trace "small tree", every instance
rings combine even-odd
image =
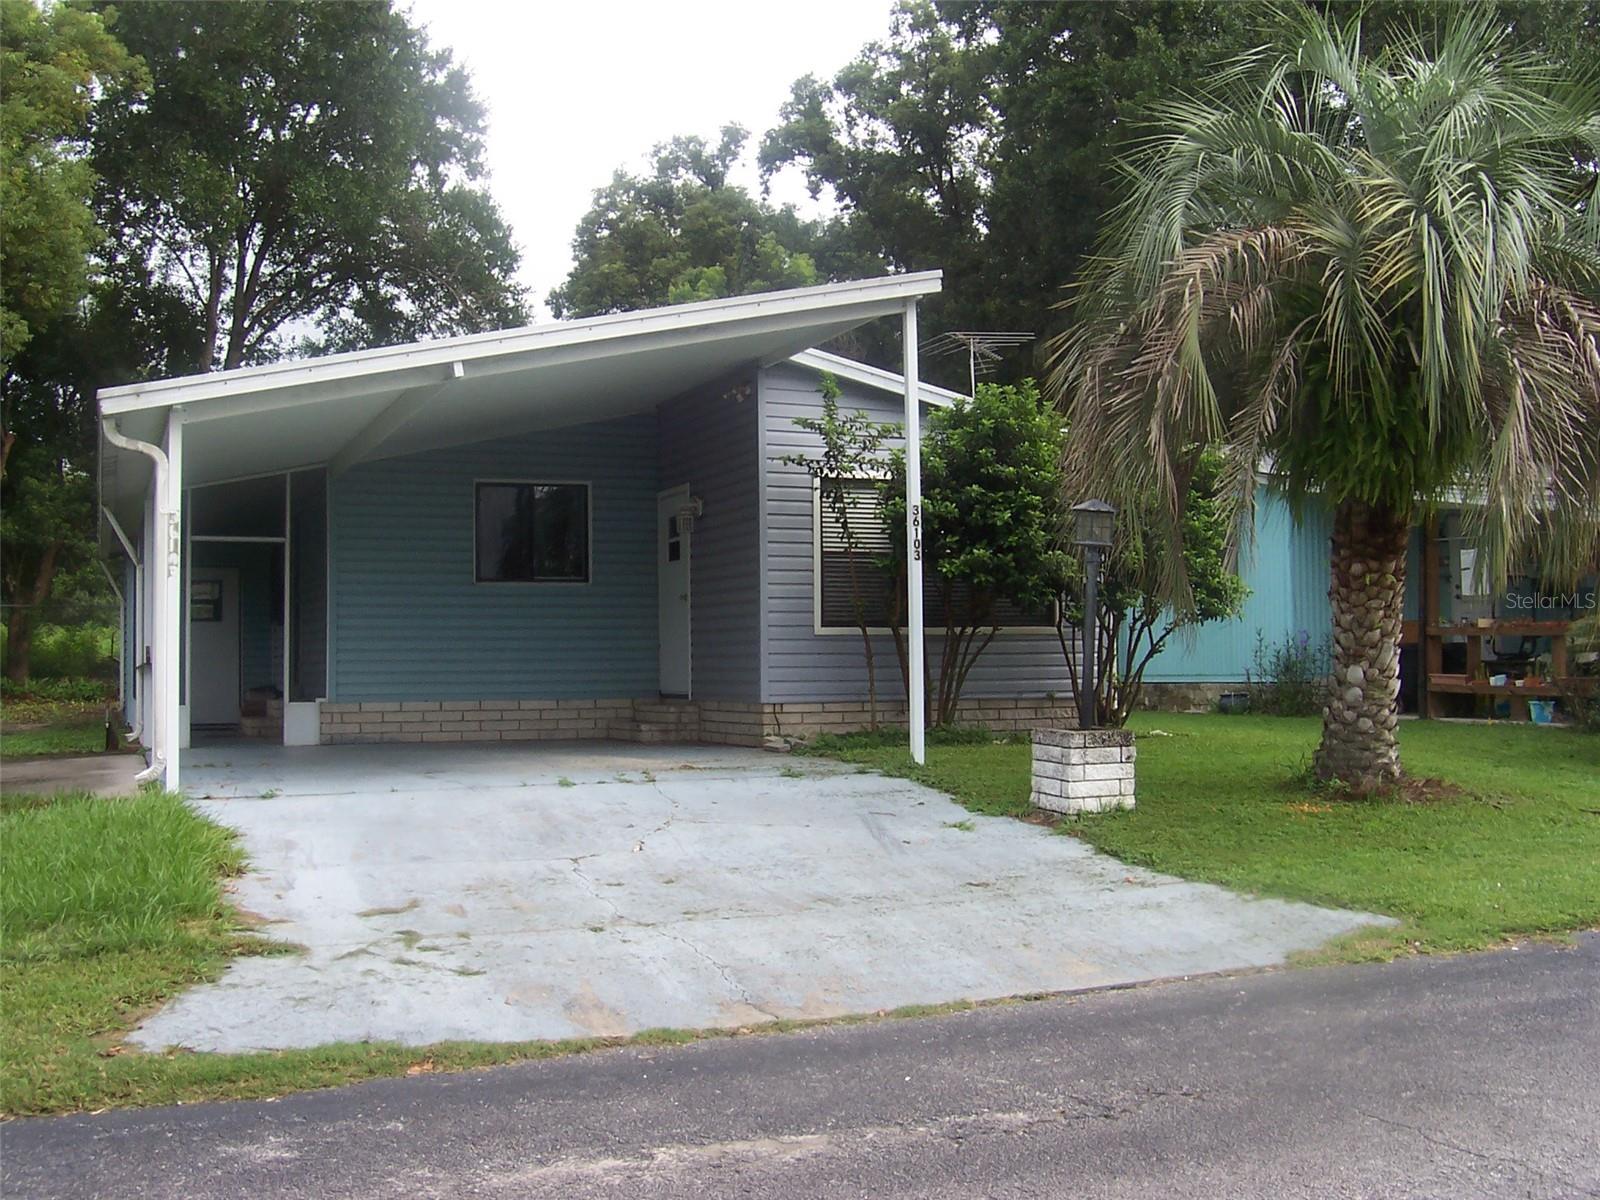
[[[1217,496],[1222,460],[1218,454],[1204,454],[1188,489],[1182,528],[1182,553],[1190,589],[1190,602],[1178,610],[1163,603],[1156,564],[1167,547],[1154,531],[1161,527],[1148,510],[1121,511],[1117,537],[1103,569],[1096,637],[1096,722],[1103,727],[1121,728],[1139,701],[1146,669],[1179,631],[1236,616],[1249,590],[1227,563],[1228,521]],[[1078,661],[1071,650],[1082,626],[1082,564],[1071,557],[1056,629],[1076,695],[1079,688]]]
[[[838,403],[841,391],[833,375],[822,373],[819,390],[823,400],[821,418],[797,417],[793,424],[819,438],[822,452],[814,456],[799,454],[782,456],[779,461],[803,468],[816,482],[820,501],[835,521],[845,551],[852,614],[862,639],[867,673],[870,728],[877,729],[878,719],[875,658],[862,573],[878,567],[864,552],[862,523],[851,516],[850,482],[883,473],[885,439],[897,431],[897,426],[874,422],[863,411],[843,412]],[[881,495],[875,492],[875,523],[881,525]]]
[[[1002,627],[997,605],[1006,600],[1024,610],[1046,609],[1060,592],[1068,558],[1058,547],[1061,433],[1056,413],[1043,404],[1032,380],[1013,386],[981,385],[972,400],[962,400],[930,417],[922,451],[922,522],[926,577],[934,613],[945,629],[931,714],[936,725],[952,724],[969,672]],[[889,609],[903,679],[909,680],[905,622],[905,539],[893,537],[887,563],[896,581]],[[904,453],[893,456],[890,477],[883,486],[885,519],[893,529],[903,528],[906,516]]]

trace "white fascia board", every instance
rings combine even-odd
[[[811,349],[792,356],[789,361],[806,368],[829,373],[859,384],[900,395],[904,394],[903,375],[825,351]],[[926,383],[919,383],[919,399],[924,403],[940,407],[948,407],[967,397],[963,394]]]
[[[378,377],[388,373],[477,362],[555,348],[618,341],[613,352],[626,352],[628,340],[644,335],[695,331],[757,317],[795,316],[853,307],[883,305],[883,313],[863,316],[863,320],[897,311],[904,300],[940,292],[942,272],[930,271],[674,306],[375,349],[101,389],[97,395],[103,416],[317,383]]]

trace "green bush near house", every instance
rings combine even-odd
[[[1275,642],[1268,642],[1263,632],[1258,630],[1251,666],[1247,674],[1250,708],[1254,713],[1273,716],[1319,716],[1327,700],[1332,656],[1327,637],[1315,643],[1307,630],[1302,629]]]

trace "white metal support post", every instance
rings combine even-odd
[[[181,488],[180,493],[185,501],[179,524],[183,532],[182,579],[181,585],[182,605],[181,625],[183,674],[181,711],[183,724],[179,744],[180,748],[187,748],[191,741],[193,703],[192,698],[193,678],[192,613],[193,521],[194,497],[193,488]]]
[[[284,486],[282,563],[283,571],[282,604],[283,608],[282,631],[282,673],[280,710],[283,722],[280,738],[288,745],[289,717],[289,705],[291,700],[292,668],[291,654],[292,638],[292,619],[291,615],[293,591],[292,573],[292,522],[293,518],[292,497],[293,474],[286,472],[283,477]]]
[[[907,614],[908,718],[910,753],[915,763],[925,763],[925,712],[922,508],[920,466],[920,413],[917,304],[915,298],[905,301],[903,321],[903,373],[905,402]]]
[[[163,596],[156,610],[160,624],[155,641],[155,670],[162,678],[156,693],[161,715],[157,723],[157,748],[164,761],[164,787],[173,792],[180,788],[180,748],[182,744],[180,694],[184,614],[182,520],[183,498],[183,408],[175,407],[169,411],[165,449],[167,464],[164,481],[158,476],[157,487],[164,483],[166,494],[160,501],[159,551],[162,568],[156,582]]]

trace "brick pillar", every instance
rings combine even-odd
[[[1046,729],[1034,731],[1032,738],[1032,805],[1061,814],[1091,813],[1135,807],[1135,750],[1132,732],[1120,729],[1096,730]]]

